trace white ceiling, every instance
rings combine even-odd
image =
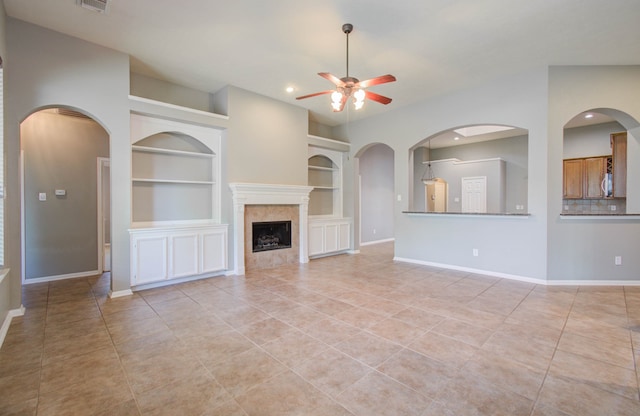
[[[640,0],[405,0],[401,1],[377,0],[110,0],[108,14],[91,12],[76,5],[76,0],[3,0],[9,16],[127,53],[131,56],[132,71],[204,91],[214,92],[229,84],[310,109],[315,120],[331,125],[337,125],[397,108],[506,75],[548,65],[607,65],[640,64]],[[371,87],[372,91],[394,98],[388,106],[368,101],[364,109],[332,113],[327,95],[296,102],[295,96],[330,89],[332,84],[318,76],[317,72],[330,72],[340,77],[345,76],[345,36],[341,30],[342,23],[353,23],[354,30],[350,37],[350,75],[362,80],[389,73],[397,76],[398,82]],[[291,85],[296,89],[293,94],[286,93],[285,88]]]

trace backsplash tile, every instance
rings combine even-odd
[[[563,199],[563,207],[562,214],[622,214],[626,213],[626,199]]]

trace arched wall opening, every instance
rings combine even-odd
[[[359,207],[357,211],[359,228],[359,236],[360,245],[373,244],[379,242],[390,241],[394,239],[394,203],[395,199],[394,152],[392,148],[385,144],[379,143],[373,143],[360,150],[356,155],[358,162],[358,172],[357,170]]]
[[[21,203],[22,275],[23,284],[79,277],[95,276],[110,269],[110,178],[108,163],[110,155],[110,133],[93,117],[80,109],[64,106],[47,106],[33,111],[20,123],[21,175],[22,199]]]
[[[615,215],[638,211],[639,206],[634,202],[640,200],[636,187],[629,185],[628,178],[633,184],[634,176],[628,173],[640,170],[639,162],[631,155],[638,147],[637,134],[640,123],[627,113],[611,108],[593,108],[580,112],[566,122],[563,129],[562,174],[562,213],[566,215]],[[631,210],[627,204],[627,197],[632,201]]]
[[[489,124],[456,127],[440,132],[424,139],[409,149],[409,193],[410,197],[409,210],[414,212],[485,213],[494,213],[499,214],[528,212],[528,130],[519,127]],[[442,190],[437,189],[444,183]],[[441,197],[445,201],[437,201]]]

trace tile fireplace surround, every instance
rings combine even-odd
[[[234,223],[233,235],[234,249],[234,257],[233,270],[234,274],[241,275],[245,274],[245,253],[247,245],[246,238],[245,209],[246,205],[259,205],[263,206],[274,205],[286,205],[297,206],[298,216],[298,262],[303,263],[309,262],[308,249],[308,212],[309,194],[313,187],[305,186],[263,184],[233,183],[229,185],[232,192],[234,209],[233,215]]]

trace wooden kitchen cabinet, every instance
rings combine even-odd
[[[583,159],[568,159],[563,161],[563,199],[579,199],[583,198],[583,165],[584,167]]]
[[[626,198],[627,166],[627,132],[611,133],[612,156],[598,156],[585,158],[565,159],[563,163],[563,199],[589,199]]]
[[[611,140],[613,164],[613,198],[626,198],[627,168],[627,132],[622,132],[620,133],[615,133],[611,134]]]
[[[584,184],[583,188],[584,194],[584,198],[593,198],[600,199],[605,197],[602,184],[605,177],[607,158],[605,157],[584,158]]]
[[[601,199],[607,197],[603,188],[603,182],[605,179],[607,171],[608,156],[600,156],[596,157],[569,159],[563,161],[563,199]]]

